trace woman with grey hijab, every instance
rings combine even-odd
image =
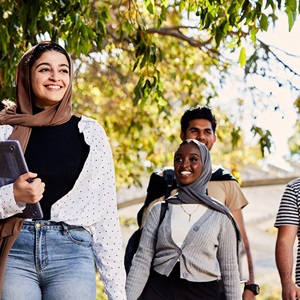
[[[241,293],[240,282],[243,278],[240,262],[245,253],[239,230],[228,209],[221,203],[206,194],[207,185],[212,173],[210,155],[206,146],[195,140],[185,140],[176,150],[174,158],[174,169],[179,189],[177,194],[167,199],[168,208],[161,223],[160,221],[162,204],[158,203],[153,206],[147,218],[142,234],[138,250],[133,260],[126,284],[127,300],[154,300],[158,299],[179,300],[219,300],[219,279],[223,279],[226,299],[234,300],[241,299]]]

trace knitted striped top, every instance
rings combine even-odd
[[[286,187],[282,197],[274,226],[278,227],[286,225],[292,225],[299,226],[300,220],[299,214],[300,208],[300,177],[288,183]],[[300,243],[300,233],[299,229],[297,234],[298,240],[297,255],[296,264],[296,268],[295,272],[296,280],[296,284],[300,286],[300,247],[299,249]]]

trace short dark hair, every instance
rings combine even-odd
[[[196,119],[205,119],[211,122],[213,133],[215,134],[217,126],[217,121],[210,108],[206,106],[202,106],[198,105],[199,106],[192,107],[186,110],[181,119],[181,131],[185,134],[189,126],[189,122]]]

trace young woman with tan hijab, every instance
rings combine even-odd
[[[93,119],[73,115],[71,102],[73,69],[70,57],[60,45],[52,42],[42,42],[24,54],[17,68],[16,87],[16,106],[6,106],[0,113],[0,140],[12,139],[20,141],[30,172],[20,176],[15,183],[0,187],[0,217],[2,224],[7,220],[14,220],[14,215],[21,213],[27,203],[40,202],[44,215],[42,220],[25,220],[21,222],[22,228],[8,255],[3,283],[2,300],[42,300],[96,299],[95,262],[99,271],[109,300],[126,300],[124,285],[126,280],[123,266],[122,241],[117,209],[113,159],[108,139],[103,128]]]

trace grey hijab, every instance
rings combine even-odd
[[[174,195],[174,197],[168,198],[168,203],[178,204],[182,203],[187,204],[195,204],[200,203],[208,206],[211,208],[226,214],[231,218],[231,214],[228,208],[223,204],[207,195],[207,189],[208,183],[212,175],[212,167],[209,150],[205,145],[196,140],[188,139],[181,143],[179,147],[185,144],[189,143],[193,143],[199,148],[201,156],[202,164],[202,172],[200,176],[197,180],[192,183],[188,185],[183,185],[176,179],[178,187],[178,193]]]
[[[227,207],[220,202],[214,199],[207,195],[207,186],[212,174],[212,166],[211,162],[210,155],[208,148],[197,140],[188,139],[181,143],[179,147],[182,145],[189,143],[193,143],[198,146],[201,155],[202,165],[202,172],[198,179],[192,183],[188,185],[182,185],[177,179],[178,189],[178,193],[173,196],[169,197],[166,201],[172,204],[194,204],[199,203],[203,204],[228,216],[232,223],[235,229],[237,237],[237,253],[239,266],[240,278],[241,282],[249,281],[249,276],[247,264],[247,260],[245,248],[243,243],[241,234],[237,224],[231,213]]]

